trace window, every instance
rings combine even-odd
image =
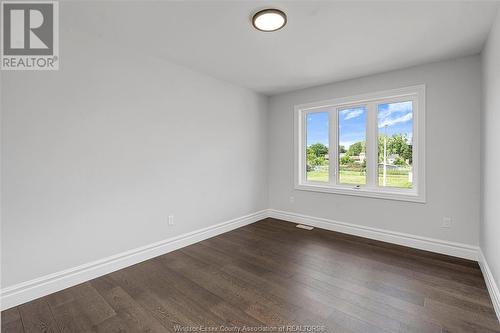
[[[425,134],[425,86],[417,86],[358,96],[295,106],[296,177],[295,184],[296,189],[421,202],[425,202],[425,164],[424,160]]]

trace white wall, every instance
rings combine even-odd
[[[246,90],[167,62],[125,49],[71,29],[71,24],[61,17],[61,70],[52,72],[3,72],[1,77],[2,203],[2,288],[187,232],[206,227],[267,208],[266,161],[267,123],[267,98]],[[175,214],[175,226],[167,227],[168,214]]]
[[[480,162],[480,57],[473,56],[455,60],[445,61],[297,91],[275,96],[270,99],[269,121],[269,196],[270,208],[377,228],[472,245],[478,245],[480,194],[479,178]],[[426,83],[426,143],[427,203],[424,204],[293,190],[293,106],[299,104],[408,86]],[[451,229],[440,228],[443,216],[453,217],[453,225]],[[289,202],[292,195],[295,203]]]
[[[483,81],[482,88],[483,92],[482,135],[482,190],[482,217],[480,239],[481,248],[496,282],[500,287],[500,216],[499,212],[500,196],[500,156],[499,152],[500,134],[500,10],[496,21],[491,31],[485,48],[482,53],[483,67]]]

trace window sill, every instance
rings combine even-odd
[[[410,192],[403,190],[394,189],[388,190],[376,190],[362,187],[356,188],[349,186],[326,186],[323,184],[306,183],[308,184],[296,184],[295,189],[299,190],[317,192],[346,195],[364,197],[383,199],[412,202],[421,203],[426,203],[425,197],[414,192]]]

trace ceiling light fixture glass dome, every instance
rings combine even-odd
[[[260,31],[269,32],[276,31],[284,27],[287,22],[287,18],[286,14],[282,11],[277,9],[266,9],[258,12],[253,16],[252,23],[255,28]]]

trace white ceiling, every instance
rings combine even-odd
[[[380,2],[270,1],[251,1],[149,2],[114,1],[110,2],[76,2],[62,4],[61,13],[73,24],[103,38],[109,38],[148,54],[164,58],[216,77],[269,95],[330,82],[342,80],[444,59],[480,53],[495,15],[497,2],[426,2]],[[284,29],[271,33],[263,33],[252,28],[250,18],[253,13],[267,7],[274,7],[284,10],[288,16],[288,24]]]

